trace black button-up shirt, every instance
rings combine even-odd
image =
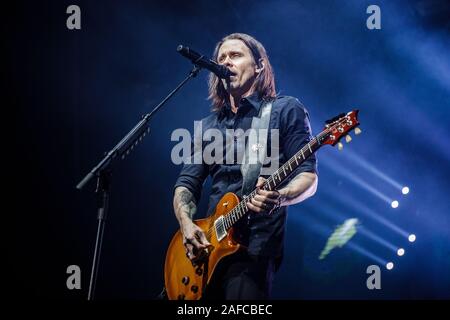
[[[203,164],[184,164],[174,187],[184,186],[192,192],[198,201],[200,197],[204,181],[210,175],[212,179],[212,188],[209,199],[208,215],[212,214],[221,197],[228,192],[233,192],[241,198],[242,176],[239,162],[237,160],[236,149],[245,147],[236,145],[240,139],[234,138],[234,164],[227,164],[226,157],[226,129],[241,129],[245,131],[251,128],[252,118],[258,117],[263,101],[255,94],[241,100],[237,113],[232,112],[230,106],[225,106],[220,112],[215,112],[201,120],[202,132],[211,128],[218,129],[223,135],[224,147],[222,163]],[[270,129],[279,129],[279,166],[283,164],[312,139],[308,112],[300,102],[295,98],[287,96],[278,96],[273,103],[269,127],[267,149],[270,157],[271,139]],[[284,233],[286,217],[286,208],[282,207],[277,213],[273,214],[250,213],[235,225],[235,235],[238,241],[248,247],[249,254],[267,257],[281,257],[283,251]],[[317,172],[317,163],[315,153],[300,165],[290,177],[292,178],[302,172]],[[207,146],[215,141],[202,141],[202,151]]]

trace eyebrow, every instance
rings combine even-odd
[[[238,53],[239,54],[243,54],[243,52],[238,50],[232,50],[228,52],[230,54]],[[228,53],[226,52],[223,53],[219,56],[218,57],[219,59],[227,54]]]

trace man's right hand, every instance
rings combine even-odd
[[[191,261],[197,259],[202,251],[206,248],[211,245],[208,241],[202,229],[195,224],[191,221],[185,221],[181,227],[181,231],[183,236],[183,243],[186,249],[186,255]]]
[[[206,238],[206,237],[200,227],[193,223],[192,218],[196,211],[196,206],[193,194],[185,187],[180,186],[175,189],[174,199],[173,203],[176,216],[178,220],[183,237],[183,242],[185,246],[187,257],[191,260],[197,259],[198,257],[204,249],[211,245]]]

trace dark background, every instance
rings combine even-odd
[[[187,45],[209,55],[218,39],[232,32],[244,32],[253,35],[265,45],[275,71],[278,93],[299,97],[310,112],[314,134],[320,133],[324,120],[355,108],[359,108],[362,133],[341,151],[327,147],[319,151],[319,188],[315,196],[289,210],[284,264],[275,278],[273,297],[277,299],[441,299],[450,297],[450,210],[448,202],[450,146],[448,141],[450,113],[449,4],[445,1],[209,1],[75,1],[18,2],[4,9],[5,90],[3,104],[5,200],[4,219],[6,258],[5,282],[12,298],[81,299],[86,298],[97,223],[92,183],[83,192],[75,189],[76,184],[129,129],[187,75],[192,66],[175,51],[178,44]],[[169,152],[176,143],[169,139],[175,128],[193,129],[193,122],[209,114],[205,70],[157,113],[151,124],[151,135],[114,171],[111,199],[97,286],[97,299],[154,299],[163,287],[163,267],[166,248],[178,225],[172,211],[172,187],[180,168],[172,163]],[[334,227],[350,217],[358,217],[363,228],[344,248],[334,250],[323,262],[317,259]],[[66,268],[72,264],[80,266],[82,273],[82,290],[66,289]],[[366,268],[372,264],[380,265],[382,272],[382,290],[368,290]],[[382,30],[368,30],[366,7],[372,4],[380,5]],[[81,30],[68,30],[66,8],[73,3],[81,7]],[[409,186],[411,191],[406,197],[380,173],[401,185]],[[407,254],[399,258],[391,248],[404,247]],[[410,244],[404,236],[415,232],[418,241]],[[392,199],[399,199],[400,207],[394,210],[389,206]],[[394,261],[395,269],[388,271],[383,265],[389,261]]]

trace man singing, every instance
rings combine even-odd
[[[213,58],[216,62],[228,68],[233,74],[229,80],[220,79],[212,73],[209,80],[209,97],[213,105],[212,113],[201,121],[203,130],[216,129],[221,131],[226,142],[227,129],[242,129],[244,132],[251,128],[253,117],[258,117],[264,104],[271,102],[270,119],[267,130],[279,130],[278,159],[281,166],[312,139],[308,113],[304,107],[295,97],[276,96],[274,74],[265,49],[259,41],[246,34],[234,33],[223,38],[215,47]],[[277,191],[262,190],[265,179],[261,176],[254,182],[257,189],[257,195],[246,203],[250,211],[248,218],[242,219],[234,227],[236,241],[242,244],[244,249],[221,260],[203,296],[204,299],[270,299],[272,279],[281,262],[283,247],[287,206],[300,202],[314,195],[318,182],[316,158],[313,154],[300,165],[293,173],[290,180]],[[173,202],[175,214],[180,225],[188,258],[192,260],[205,248],[209,245],[204,233],[192,220],[195,213],[205,179],[210,175],[212,179],[212,188],[209,198],[209,206],[208,213],[211,214],[219,200],[226,192],[233,192],[242,198],[243,177],[239,160],[230,163],[224,160],[219,163],[206,164],[206,162],[185,164],[176,182]],[[267,145],[271,145],[269,133]]]

